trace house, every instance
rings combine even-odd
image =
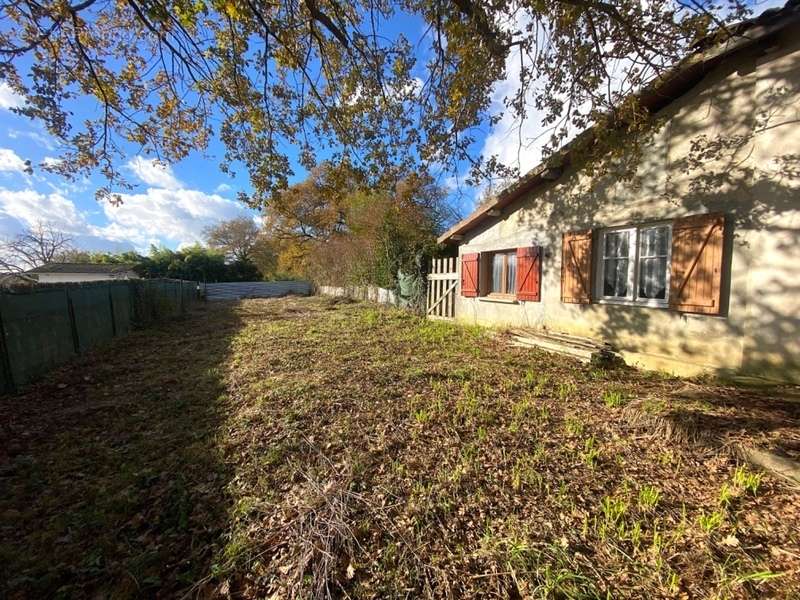
[[[36,279],[41,283],[45,284],[75,282],[83,282],[128,279],[138,279],[139,275],[134,270],[134,265],[128,264],[103,264],[81,263],[48,263],[25,272],[26,274]]]
[[[800,3],[794,1],[737,26],[733,39],[697,50],[641,94],[642,101],[662,123],[642,152],[631,180],[587,174],[575,149],[587,139],[583,133],[556,155],[528,173],[441,236],[439,242],[457,245],[459,280],[454,306],[457,321],[543,330],[606,341],[616,347],[629,364],[686,375],[702,372],[747,373],[800,382]]]

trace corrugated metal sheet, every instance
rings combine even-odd
[[[206,284],[206,299],[210,301],[225,300],[234,300],[246,298],[265,298],[285,296],[289,294],[310,295],[312,291],[311,283],[307,281],[271,281],[269,282],[234,282]]]

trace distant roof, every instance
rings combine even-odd
[[[89,273],[94,274],[101,273],[118,273],[132,271],[136,265],[132,264],[109,264],[87,263],[68,263],[48,263],[30,270],[26,273]]]
[[[641,104],[654,113],[663,108],[693,88],[710,70],[735,52],[762,40],[800,21],[800,0],[788,0],[782,8],[769,9],[754,17],[726,27],[731,36],[720,40],[720,30],[709,35],[695,43],[693,51],[639,93]],[[437,239],[439,243],[459,242],[464,234],[486,220],[497,217],[501,209],[517,201],[527,192],[542,184],[559,178],[564,172],[575,150],[591,142],[595,127],[588,127],[553,155],[530,170],[464,219],[457,223]]]

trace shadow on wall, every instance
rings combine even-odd
[[[227,490],[233,476],[218,440],[228,417],[225,376],[233,339],[242,326],[238,306],[219,302],[186,319],[135,333],[69,362],[17,396],[1,398],[0,407],[0,525],[0,596],[18,597],[83,596],[99,597],[180,596],[210,573],[213,561],[219,562],[234,508]]]
[[[800,163],[800,114],[796,107],[800,92],[800,67],[796,58],[800,43],[793,42],[757,67],[758,53],[722,65],[685,96],[658,114],[660,124],[636,160],[635,176],[625,179],[612,169],[605,176],[592,180],[573,171],[541,194],[552,194],[557,203],[546,222],[554,243],[563,232],[719,211],[727,216],[721,295],[723,318],[672,315],[665,319],[658,309],[591,304],[579,307],[598,322],[597,335],[612,341],[624,339],[641,347],[630,349],[669,356],[675,353],[676,344],[687,357],[696,356],[701,363],[710,346],[726,337],[743,345],[742,370],[784,376],[789,371],[800,377]],[[535,214],[521,215],[520,227],[539,228]],[[714,319],[703,339],[697,337],[701,327],[691,319]],[[552,270],[560,268],[560,261],[548,261],[543,268],[558,280]]]

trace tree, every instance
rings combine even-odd
[[[259,230],[253,220],[247,217],[240,217],[221,222],[214,226],[208,227],[204,232],[208,246],[224,253],[229,261],[246,261],[251,259],[251,255],[259,237]]]
[[[22,272],[53,262],[64,262],[67,255],[72,249],[72,238],[65,233],[57,230],[50,225],[40,222],[34,226],[25,230],[13,238],[0,243],[0,265],[6,272]]]
[[[380,188],[361,183],[356,175],[340,165],[325,164],[313,171],[309,178],[281,192],[282,200],[273,203],[264,221],[265,232],[278,250],[277,270],[291,275],[309,277],[321,283],[336,284],[373,284],[391,288],[395,285],[398,271],[411,272],[417,270],[420,259],[436,253],[436,237],[456,216],[445,202],[445,193],[430,176],[412,173],[398,179],[393,185]]]
[[[234,219],[223,221],[214,226],[207,228],[205,232],[207,242],[209,247],[224,253],[229,263],[236,266],[240,273],[257,273],[250,279],[267,279],[272,277],[275,272],[277,257],[271,243],[265,237],[252,219],[245,217],[240,217]]]
[[[635,96],[629,97],[714,33],[714,41],[723,41],[734,29],[726,26],[750,13],[748,0],[674,2],[670,0],[548,0],[533,2],[510,0],[409,0],[401,3],[367,0],[289,0],[268,4],[246,0],[123,0],[119,2],[17,0],[0,5],[4,26],[0,39],[0,78],[27,101],[17,112],[39,120],[68,149],[61,162],[50,162],[47,168],[72,176],[99,168],[113,185],[125,185],[114,159],[125,154],[128,142],[167,161],[177,161],[195,149],[204,149],[213,133],[227,146],[222,168],[241,162],[249,172],[254,193],[240,198],[254,206],[265,206],[275,190],[286,187],[291,170],[285,149],[289,144],[300,148],[303,167],[313,167],[321,150],[335,162],[349,162],[374,183],[394,168],[408,169],[420,161],[455,171],[471,164],[472,181],[486,176],[515,174],[493,156],[475,156],[476,134],[506,114],[518,123],[535,108],[550,131],[548,150],[558,147],[570,130],[597,123],[609,130],[637,134],[648,120]],[[100,106],[96,118],[73,114],[71,99],[88,94]],[[404,16],[425,35],[417,41],[386,26]],[[509,89],[500,109],[491,97],[499,81]]]

